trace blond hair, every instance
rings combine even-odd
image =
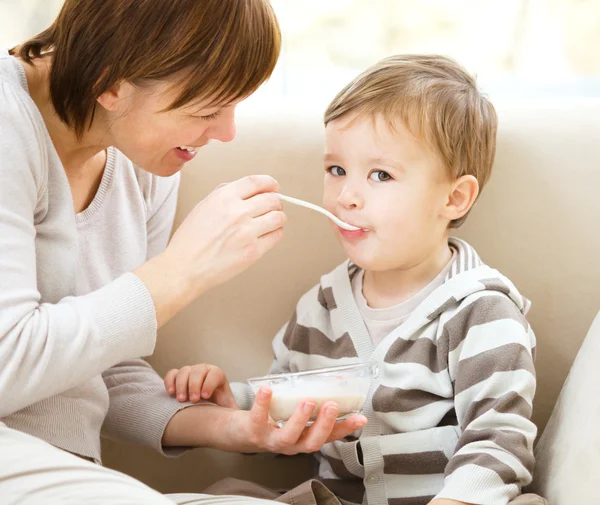
[[[372,117],[382,115],[392,130],[396,121],[400,120],[414,136],[422,140],[439,157],[453,180],[465,175],[473,175],[477,180],[481,191],[490,177],[496,149],[497,119],[496,111],[490,101],[479,91],[475,79],[453,60],[439,55],[396,55],[382,60],[365,71],[338,93],[325,112],[325,125],[343,116]],[[450,223],[450,227],[458,227],[463,223],[467,215]]]

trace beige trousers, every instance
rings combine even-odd
[[[171,505],[175,504],[184,505],[274,505],[272,501],[239,496],[213,496],[202,494],[190,494],[162,495],[136,480],[124,474],[97,465],[60,450],[36,438],[8,428],[0,422],[0,504],[5,505]]]

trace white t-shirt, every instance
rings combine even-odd
[[[443,284],[448,273],[456,256],[456,252],[454,250],[452,258],[437,276],[418,293],[402,303],[387,308],[375,309],[369,306],[367,301],[363,294],[364,269],[361,269],[357,272],[352,281],[352,287],[355,300],[369,333],[375,346],[379,344],[389,333],[406,321],[412,312],[432,293]]]

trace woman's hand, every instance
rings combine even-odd
[[[269,407],[273,392],[268,388],[261,388],[256,396],[254,404],[250,411],[232,411],[228,428],[228,433],[232,446],[240,448],[241,452],[269,452],[290,455],[318,452],[325,443],[343,438],[357,430],[361,429],[367,424],[367,420],[364,416],[356,415],[337,423],[338,408],[335,402],[328,402],[320,409],[316,420],[310,427],[306,426],[316,406],[315,401],[307,400],[301,403],[295,413],[286,423],[284,427],[278,428],[269,416]]]
[[[317,419],[310,427],[306,427],[316,404],[310,400],[303,402],[290,420],[281,429],[269,418],[269,409],[272,393],[269,388],[262,388],[256,396],[255,403],[250,411],[244,411],[224,408],[207,404],[185,408],[174,415],[166,427],[162,443],[167,446],[208,447],[231,452],[253,453],[260,452],[270,452],[290,455],[317,452],[325,443],[343,438],[364,427],[368,421],[364,416],[356,415],[336,423],[337,407],[334,402],[327,403],[320,409]]]
[[[287,220],[280,199],[271,193],[279,190],[278,184],[272,177],[260,175],[247,177],[219,187],[210,194],[191,211],[174,234],[170,243],[165,251],[133,272],[146,284],[155,304],[159,327],[201,294],[239,274],[255,262],[280,241],[283,235],[283,227]]]

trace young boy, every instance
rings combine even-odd
[[[319,478],[345,503],[376,505],[474,504],[503,505],[516,497],[532,478],[535,425],[530,421],[535,385],[534,357],[535,337],[525,317],[530,304],[506,277],[483,263],[471,245],[449,236],[449,230],[462,224],[490,175],[495,153],[497,118],[493,105],[478,91],[475,81],[456,63],[442,56],[391,56],[365,71],[338,94],[325,113],[326,132],[324,206],[343,220],[360,228],[352,233],[333,226],[335,234],[349,258],[300,299],[292,320],[275,336],[273,373],[319,368],[361,361],[376,364],[376,376],[364,411],[369,423],[354,437],[326,444],[319,453]],[[252,399],[241,386],[234,386],[237,402],[243,410],[250,407]]]

